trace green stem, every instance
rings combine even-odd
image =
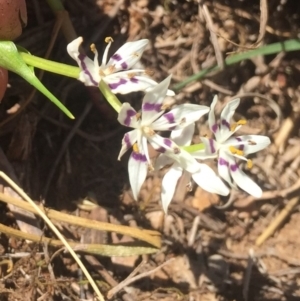
[[[80,68],[48,60],[28,54],[24,52],[20,52],[20,54],[25,63],[31,66],[50,72],[73,78],[79,78]],[[115,109],[118,114],[122,104],[118,99],[115,94],[113,94],[105,82],[102,80],[99,85],[99,88],[102,93],[110,105]]]
[[[79,67],[72,66],[60,63],[48,60],[23,52],[19,52],[20,55],[26,64],[46,71],[66,76],[73,78],[79,78],[80,71]]]
[[[119,113],[121,108],[122,104],[116,96],[110,89],[106,83],[105,83],[102,79],[99,85],[99,88],[103,95],[106,99],[109,104],[114,108],[117,113]]]
[[[191,153],[202,150],[206,149],[205,148],[205,147],[203,143],[199,143],[201,144],[195,144],[188,146],[184,146],[181,148],[190,153]]]
[[[227,66],[232,65],[255,56],[262,55],[266,55],[275,54],[281,52],[288,52],[293,51],[300,50],[300,40],[293,39],[282,42],[280,42],[261,47],[253,50],[233,55],[225,59],[225,65]],[[216,65],[209,68],[202,70],[198,73],[195,74],[187,78],[187,79],[172,87],[173,90],[178,91],[185,87],[187,85],[193,82],[202,78],[209,73],[215,71],[219,71],[222,69]]]

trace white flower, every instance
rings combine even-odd
[[[67,45],[67,50],[69,54],[78,64],[81,70],[79,78],[86,86],[94,86],[98,87],[101,80],[105,81],[112,91],[114,93],[126,94],[131,92],[140,91],[145,91],[149,88],[158,84],[148,76],[146,70],[136,69],[130,70],[140,59],[148,43],[147,39],[126,43],[107,61],[108,52],[112,42],[112,38],[107,38],[105,40],[108,44],[104,52],[101,65],[99,65],[98,58],[98,52],[94,44],[91,45],[91,49],[94,54],[94,60],[92,60],[85,55],[79,52],[79,48],[83,41],[82,37],[77,38]],[[173,96],[174,92],[168,89],[168,95]]]
[[[166,113],[164,113],[166,109],[163,102],[170,82],[170,76],[154,87],[145,94],[140,112],[136,112],[129,103],[123,103],[117,120],[123,125],[135,129],[123,135],[122,146],[118,159],[129,149],[133,146],[133,151],[130,157],[128,165],[129,174],[129,178],[135,200],[146,177],[149,165],[153,170],[148,151],[148,142],[156,150],[165,154],[181,164],[187,170],[194,173],[199,167],[197,161],[187,152],[181,149],[169,138],[160,137],[155,131],[170,131],[184,128],[197,120],[209,111],[208,107],[204,106],[189,104],[180,105]]]
[[[225,106],[221,113],[220,121],[216,122],[214,111],[215,106],[217,102],[217,96],[215,96],[211,106],[208,119],[210,130],[214,133],[215,139],[205,137],[201,137],[202,142],[205,144],[205,152],[195,152],[194,156],[201,159],[214,158],[218,158],[218,174],[233,187],[235,187],[233,181],[241,188],[254,197],[259,197],[263,194],[261,188],[240,169],[236,159],[241,159],[247,161],[248,168],[252,168],[252,161],[247,159],[246,156],[261,150],[268,146],[270,143],[270,139],[265,136],[255,135],[231,136],[247,121],[241,120],[236,123],[231,125],[230,122],[240,101],[239,99],[232,100]]]
[[[180,164],[162,154],[158,158],[155,166],[159,169],[164,166],[173,163],[173,164],[164,176],[162,180],[162,184],[161,199],[164,212],[166,213],[169,205],[174,195],[177,183],[180,177],[185,173],[187,177],[191,178],[203,189],[207,191],[212,193],[216,193],[222,195],[229,195],[229,190],[227,187],[211,168],[205,164],[199,164],[199,170],[193,173],[190,173],[183,168]],[[194,122],[186,127],[182,130],[172,131],[171,136],[172,140],[178,144],[184,146],[190,145],[194,132],[195,126]],[[193,153],[190,154],[193,156]]]

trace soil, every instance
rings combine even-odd
[[[215,301],[251,300],[282,301],[300,300],[300,213],[297,201],[274,232],[259,245],[257,239],[282,212],[285,206],[299,196],[300,154],[300,51],[255,57],[224,68],[177,90],[177,85],[192,75],[217,63],[216,53],[225,58],[231,53],[240,53],[266,45],[300,37],[300,2],[295,0],[276,1],[242,1],[214,0],[210,1],[152,0],[119,1],[115,0],[64,0],[64,4],[77,35],[84,37],[84,50],[92,57],[89,46],[93,42],[101,54],[105,48],[104,37],[113,36],[112,53],[125,42],[146,38],[151,42],[142,59],[142,64],[153,73],[153,77],[159,82],[172,73],[172,86],[176,92],[176,103],[191,103],[209,106],[216,93],[222,105],[217,107],[218,114],[226,102],[238,95],[242,98],[235,118],[248,120],[242,133],[268,135],[273,143],[252,158],[254,167],[246,171],[264,190],[262,199],[255,199],[240,191],[233,191],[229,198],[218,197],[202,190],[195,184],[189,192],[183,180],[179,183],[167,216],[163,214],[160,199],[161,179],[164,172],[149,173],[140,193],[138,202],[134,201],[129,184],[127,168],[128,154],[117,160],[123,135],[127,130],[118,124],[115,112],[110,108],[97,89],[87,88],[78,81],[44,72],[42,80],[45,86],[65,104],[77,118],[71,121],[39,93],[32,94],[32,88],[16,74],[9,73],[9,87],[0,106],[0,159],[1,169],[17,182],[30,197],[48,208],[101,221],[160,231],[162,238],[162,248],[152,255],[121,257],[82,256],[86,266],[92,274],[104,296],[114,287],[128,277],[137,266],[140,274],[148,271],[149,275],[129,284],[112,296],[110,300],[162,300]],[[0,300],[92,300],[92,292],[73,259],[56,248],[14,237],[2,232],[0,238]],[[35,56],[45,57],[51,40],[54,44],[48,59],[75,65],[66,52],[66,44],[75,37],[69,32],[59,31],[56,37],[56,27],[62,15],[55,16],[46,2],[27,0],[28,24],[16,42]],[[57,223],[58,227],[67,238],[77,241],[107,243],[132,242],[131,238],[115,234],[106,234]],[[5,204],[1,203],[0,222],[14,229],[18,228],[15,217]],[[135,93],[119,97],[139,108],[143,93]],[[199,134],[208,131],[207,121],[204,117],[197,124],[196,142]],[[54,237],[50,230],[39,220],[39,227],[44,235]],[[17,104],[22,108],[15,114],[7,114],[7,110]],[[90,199],[90,210],[77,204],[84,199]],[[153,272],[149,271],[174,258],[171,262]],[[101,274],[94,258],[101,266]],[[213,35],[217,46],[213,45]]]

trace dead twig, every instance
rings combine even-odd
[[[288,202],[284,208],[280,213],[263,232],[257,239],[255,243],[257,247],[258,246],[259,246],[268,238],[275,232],[288,216],[298,203],[300,198],[298,197],[294,197]]]
[[[214,48],[217,62],[220,69],[223,70],[225,65],[223,55],[220,48],[217,37],[216,32],[215,28],[214,30],[214,25],[207,6],[206,5],[201,3],[203,1],[199,0],[198,2],[200,10],[199,11],[199,15],[201,11],[207,24],[207,26],[210,32],[211,40],[212,43]]]
[[[47,214],[48,218],[67,223],[92,229],[113,232],[119,233],[124,235],[128,235],[146,242],[160,249],[161,244],[160,237],[160,233],[156,231],[150,230],[143,230],[136,228],[120,225],[112,224],[75,216],[57,211],[40,206],[36,205],[38,207],[46,214]],[[17,199],[6,195],[0,192],[0,200],[9,204],[12,204],[16,206],[31,212],[36,213],[37,211],[28,204],[22,200]]]
[[[70,253],[87,278],[94,291],[98,297],[100,301],[104,301],[104,298],[98,288],[95,282],[81,261],[76,253],[75,253],[70,245],[59,231],[50,220],[46,215],[40,208],[39,206],[35,204],[33,200],[18,186],[5,174],[2,172],[0,172],[0,177],[4,180],[25,200],[31,205],[50,228],[60,240],[60,241],[66,248]],[[40,240],[40,236],[37,236],[39,240]],[[10,229],[11,231],[14,229]]]
[[[124,288],[130,284],[134,282],[150,275],[154,273],[165,266],[166,265],[174,261],[175,259],[176,258],[172,258],[170,259],[159,266],[151,270],[140,274],[136,276],[134,276],[139,270],[141,266],[143,263],[136,268],[125,280],[120,283],[115,287],[108,292],[107,295],[108,299],[112,298],[114,295]]]

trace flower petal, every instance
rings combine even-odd
[[[134,131],[127,132],[124,136],[122,140],[122,145],[118,158],[118,160],[120,160],[124,153],[133,146],[133,144],[137,141],[138,135],[138,130],[132,130]]]
[[[219,176],[225,180],[231,187],[235,187],[235,186],[232,181],[230,175],[230,161],[232,161],[231,156],[227,155],[225,151],[221,150],[220,151],[218,161],[218,172]]]
[[[166,215],[167,213],[168,207],[174,195],[179,178],[182,176],[183,170],[177,163],[174,163],[167,173],[165,175],[162,180],[162,187],[161,196],[162,206],[165,213]]]
[[[257,198],[260,198],[262,194],[262,191],[260,187],[249,177],[240,169],[237,163],[233,161],[234,162],[230,162],[230,174],[234,181],[238,186],[249,194]]]
[[[163,112],[162,107],[163,101],[166,96],[166,93],[168,89],[169,83],[170,85],[171,76],[168,76],[167,78],[155,86],[150,89],[147,89],[147,91],[143,99],[142,108],[142,119],[143,124],[147,124],[148,125],[153,123]]]
[[[83,42],[83,38],[79,37],[67,45],[67,50],[70,56],[76,61],[79,66],[81,70],[80,74],[78,79],[82,82],[87,86],[98,86],[100,82],[101,78],[99,74],[99,66],[97,61],[93,61],[85,55],[79,52],[79,48],[82,42]]]
[[[132,152],[132,153],[129,159],[128,164],[129,179],[134,199],[137,200],[138,195],[140,191],[141,187],[145,180],[147,175],[148,167],[147,160],[144,154],[140,153]]]
[[[110,59],[106,66],[113,66],[115,71],[115,72],[129,69],[134,65],[140,60],[142,54],[147,46],[147,45],[149,41],[146,39],[136,41],[132,42],[128,42],[126,43],[116,51],[116,52]]]
[[[239,126],[237,126],[233,132],[231,129],[230,123],[236,109],[240,103],[240,99],[238,98],[227,103],[223,109],[221,113],[220,120],[220,131],[216,133],[216,137],[218,142],[223,142],[227,140],[238,128],[239,130]]]
[[[239,136],[233,137],[227,140],[224,144],[228,145],[239,146],[239,149],[243,151],[245,156],[259,151],[267,147],[271,142],[269,138],[270,137],[259,135],[242,135],[244,136]]]
[[[119,113],[118,115],[118,119],[119,123],[125,126],[130,127],[137,128],[139,123],[139,122],[137,119],[137,113],[134,108],[133,109],[129,103],[123,103]]]
[[[218,96],[216,95],[215,95],[211,104],[209,113],[208,118],[208,122],[210,130],[211,130],[215,135],[219,129],[219,127],[217,123],[216,124],[215,112],[214,112],[216,104],[218,100]]]
[[[192,177],[195,182],[203,189],[211,193],[216,193],[222,195],[228,195],[230,191],[229,190],[228,188],[223,182],[210,167],[205,164],[200,164],[201,166],[199,171],[195,173],[192,174]]]
[[[170,138],[177,144],[183,146],[189,146],[191,143],[195,129],[195,125],[196,124],[192,123],[190,124],[184,128],[179,130],[172,130]]]
[[[160,118],[153,123],[153,129],[160,130],[174,130],[183,128],[188,125],[195,122],[201,118],[205,114],[209,111],[209,107],[199,105],[189,104],[183,104],[177,106],[173,109],[167,113],[163,114]]]
[[[219,144],[213,139],[212,138],[200,137],[201,138],[201,142],[203,143],[205,147],[204,150],[198,151],[192,153],[195,158],[200,159],[204,159],[215,158],[219,155],[217,153],[219,149]]]
[[[181,167],[191,173],[196,172],[200,169],[199,164],[188,152],[184,150],[179,148],[177,144],[173,141],[171,139],[162,137],[156,134],[148,138],[149,142],[155,150],[162,153],[176,161]]]
[[[158,83],[149,77],[144,72],[139,69],[139,70],[122,71],[117,73],[113,73],[108,75],[103,78],[110,88],[113,93],[127,94],[132,92],[141,91],[150,92],[152,87],[156,86]],[[170,90],[173,94],[174,96],[174,92]]]
[[[170,165],[174,163],[175,161],[171,158],[167,156],[164,154],[160,154],[157,158],[155,162],[155,170],[159,170],[166,166],[166,165]]]

